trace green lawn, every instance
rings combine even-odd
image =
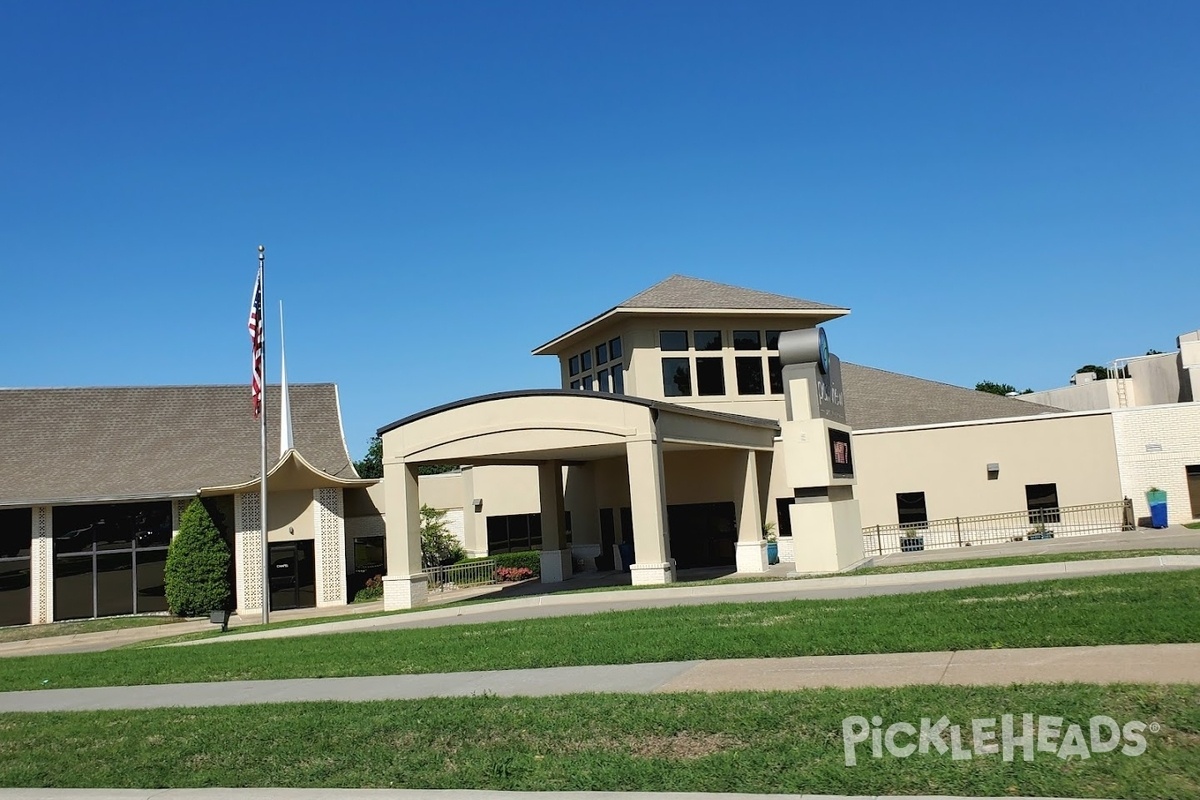
[[[902,565],[868,567],[849,573],[855,575],[865,575],[992,567],[1033,564],[1067,562],[1170,555],[1200,555],[1200,549],[1142,549],[1110,551],[1070,552],[969,559],[950,561],[925,562]]]
[[[671,607],[508,622],[212,644],[183,647],[7,658],[0,673],[0,690],[177,682],[416,673],[725,658],[959,650],[992,648],[1183,642],[1195,641],[1200,627],[1200,569],[1174,572],[1106,576],[846,600],[770,601]]]
[[[1200,530],[1200,521],[1196,521],[1198,522],[1186,523],[1184,525],[1185,528],[1196,530]]]
[[[42,625],[26,625],[0,628],[0,642],[23,641],[49,637],[73,635],[130,628],[162,625],[183,621],[176,617],[162,616],[136,616],[134,617],[118,617],[62,622]]]
[[[845,794],[1023,795],[1122,798],[1180,798],[1200,796],[1200,689],[1193,687],[1065,685],[973,688],[928,686],[891,689],[632,696],[590,695],[543,698],[472,698],[351,704],[322,703],[174,710],[0,715],[0,785],[32,787],[324,787],[457,788],[539,791],[601,790]],[[1158,725],[1140,756],[1095,752],[1087,759],[1062,760],[1054,753],[1036,751],[1032,763],[995,754],[954,761],[949,753],[871,759],[869,742],[857,747],[858,765],[847,767],[842,731],[844,717],[881,715],[887,724],[946,717],[963,727],[963,744],[971,746],[971,719],[1023,714],[1059,716],[1082,727],[1085,738],[1093,715]]]

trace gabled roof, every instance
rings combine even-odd
[[[810,324],[816,324],[849,314],[848,309],[799,298],[785,296],[676,274],[654,285],[535,349],[534,355],[556,354],[592,328],[621,316],[636,314],[670,314],[689,313],[713,315],[738,314],[789,316],[803,318]]]
[[[847,423],[856,429],[888,428],[1060,413],[1062,409],[850,363],[842,362],[842,379],[846,400]]]
[[[846,311],[840,308],[804,299],[791,297],[675,274],[619,304],[619,308],[724,309],[753,310],[775,309],[790,310],[829,310]]]
[[[252,418],[248,385],[184,386],[0,389],[0,506],[195,495],[200,488],[241,484],[258,478],[260,447],[259,423]],[[358,479],[343,440],[336,385],[327,383],[289,385],[296,448],[315,468],[338,478]],[[279,457],[279,387],[267,387],[268,459],[273,464]]]

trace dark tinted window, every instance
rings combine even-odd
[[[766,347],[770,350],[778,350],[778,340],[781,332],[777,330],[772,331],[768,330],[766,333]]]
[[[582,388],[585,390],[593,390],[593,376],[589,375],[584,375],[582,381]]]
[[[686,358],[664,358],[662,362],[664,394],[666,397],[687,396],[692,395],[690,361]]]
[[[723,358],[697,358],[697,386],[698,394],[703,396],[725,395]]]
[[[899,523],[903,526],[920,526],[928,522],[925,496],[924,492],[909,492],[907,493],[897,493],[896,498]]]
[[[611,359],[618,359],[622,357],[622,343],[620,337],[609,340],[609,354]]]
[[[570,383],[570,389],[580,389],[580,380],[572,380]]]
[[[591,350],[580,353],[580,365],[582,371],[589,371],[592,367],[592,359]]]
[[[621,364],[614,364],[611,369],[612,377],[612,391],[616,394],[624,394],[625,390],[623,376],[623,370]]]
[[[696,350],[711,351],[719,351],[722,347],[722,341],[721,332],[717,330],[699,330],[694,332],[694,341]]]
[[[569,359],[569,375],[573,376],[579,373],[579,356],[574,356]]]
[[[601,365],[607,363],[609,359],[607,343],[602,343],[595,348],[596,360],[596,364]]]
[[[779,356],[768,356],[768,368],[770,391],[773,394],[784,394],[781,360]]]
[[[32,509],[28,508],[0,510],[0,558],[6,558],[30,555],[32,536]]]
[[[688,339],[686,331],[660,331],[660,348],[665,351],[682,351],[688,349]]]
[[[764,395],[763,369],[761,357],[739,357],[735,359],[737,377],[738,393],[742,395]]]
[[[609,377],[609,371],[606,369],[598,371],[597,375],[597,389],[600,391],[605,392],[609,391],[609,385],[608,381]]]
[[[1060,521],[1060,516],[1057,512],[1059,501],[1057,493],[1057,487],[1055,483],[1026,485],[1027,507],[1029,511],[1029,519],[1031,524],[1042,524]]]
[[[740,350],[756,350],[761,349],[761,337],[759,331],[743,331],[733,331],[735,349]]]

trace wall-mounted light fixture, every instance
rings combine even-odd
[[[994,480],[998,478],[1000,467],[999,463],[987,463],[987,476],[989,480]]]
[[[474,498],[473,501],[474,511],[478,512],[482,510],[483,502],[483,498]]]

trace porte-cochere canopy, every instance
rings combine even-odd
[[[384,443],[385,461],[415,464],[442,463],[470,465],[532,463],[550,460],[577,462],[623,456],[628,441],[655,439],[665,451],[718,447],[770,451],[780,430],[778,421],[709,411],[635,397],[570,390],[536,390],[499,393],[470,398],[423,411],[378,429]]]
[[[628,507],[636,555],[632,568],[633,583],[668,583],[675,578],[667,522],[667,468],[684,470],[684,461],[704,462],[703,481],[718,488],[735,505],[738,545],[759,551],[761,542],[763,492],[768,482],[759,481],[759,471],[769,467],[779,426],[777,421],[709,411],[634,397],[570,390],[542,390],[496,394],[467,399],[418,413],[379,429],[383,441],[388,571],[385,581],[385,608],[410,607],[424,601],[424,577],[421,573],[418,465],[435,463],[479,466],[505,464],[537,465],[538,473],[542,544],[542,582],[561,581],[571,573],[571,554],[565,534],[564,467],[590,467],[592,507],[598,495],[607,492],[618,499],[609,503]]]

